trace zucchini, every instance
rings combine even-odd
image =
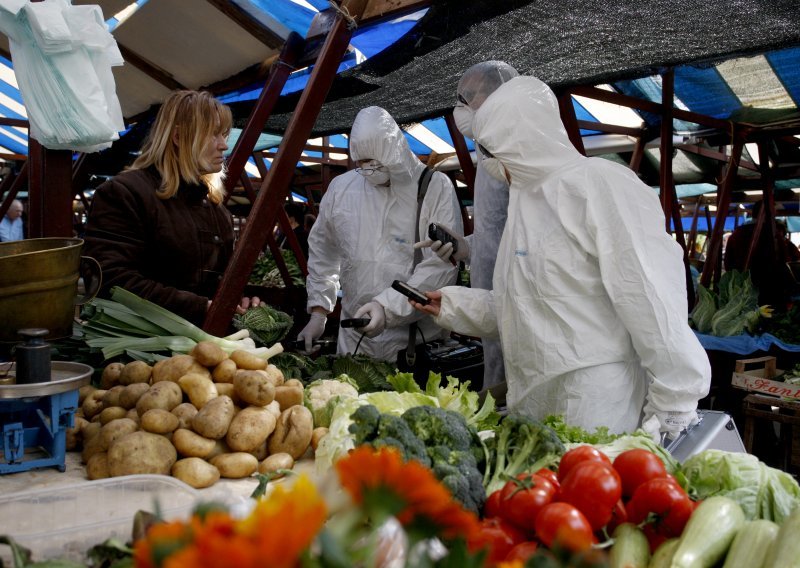
[[[670,568],[672,563],[672,559],[679,543],[679,538],[669,538],[660,544],[653,554],[648,565],[648,568]]]
[[[796,506],[790,515],[786,517],[781,525],[773,547],[769,551],[765,565],[770,568],[784,568],[797,567],[800,562],[800,506]]]
[[[776,539],[779,529],[777,524],[768,520],[759,519],[752,521],[746,521],[735,537],[726,556],[723,568],[761,568],[766,566],[765,561],[768,553]]]
[[[630,523],[624,523],[617,526],[613,533],[614,543],[610,549],[609,554],[609,568],[647,568],[650,558],[649,545],[646,537],[642,530],[634,524]]]
[[[731,499],[723,496],[713,496],[702,501],[690,518],[684,529],[672,562],[672,568],[710,568],[724,558],[736,534],[745,522],[745,516],[740,505]]]

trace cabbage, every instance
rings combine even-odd
[[[708,449],[687,459],[681,469],[689,484],[690,491],[699,499],[720,495],[733,499],[740,504],[748,520],[759,519],[771,520],[779,524],[800,504],[800,487],[793,477],[787,473],[768,466],[751,454],[726,452],[720,450]]]
[[[655,454],[662,460],[668,473],[675,473],[679,468],[679,464],[665,448],[653,441],[651,437],[642,430],[637,430],[633,435],[623,435],[607,443],[597,444],[590,444],[604,453],[612,462],[617,456],[625,451],[632,449],[645,449]],[[586,444],[582,443],[573,443],[571,444],[565,444],[567,450]]]

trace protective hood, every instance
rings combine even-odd
[[[405,136],[389,113],[380,107],[373,106],[362,109],[357,115],[351,129],[350,140],[350,150],[351,156],[354,161],[369,159],[377,160],[386,166],[393,182],[406,182],[410,179],[415,179],[418,172],[424,167],[416,156],[410,149]]]
[[[458,83],[457,90],[458,101],[475,111],[480,108],[483,103],[499,86],[513,78],[518,76],[518,72],[510,65],[501,61],[486,61],[474,65],[465,71]]]
[[[512,79],[499,87],[488,98],[476,113],[473,126],[476,141],[495,157],[501,161],[511,175],[513,189],[515,179],[541,179],[571,162],[583,158],[570,141],[561,121],[556,97],[547,85],[534,77],[521,76]],[[525,107],[527,112],[519,113],[519,107]]]

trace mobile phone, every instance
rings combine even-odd
[[[428,237],[435,242],[437,240],[442,242],[442,244],[451,243],[453,247],[452,249],[452,253],[456,252],[458,248],[458,242],[455,237],[454,237],[435,223],[430,223],[428,229]]]
[[[340,326],[344,328],[363,328],[371,322],[370,318],[349,318],[340,320]]]
[[[420,304],[428,304],[431,300],[421,292],[404,282],[395,279],[392,284],[392,288],[402,294]]]

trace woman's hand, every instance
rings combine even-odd
[[[236,309],[236,314],[244,314],[248,309],[257,307],[262,303],[259,297],[253,296],[255,297],[242,297],[239,304]]]
[[[442,292],[438,291],[423,292],[431,301],[427,304],[421,304],[409,299],[409,303],[416,309],[421,312],[431,315],[435,317],[439,315],[441,307]]]

